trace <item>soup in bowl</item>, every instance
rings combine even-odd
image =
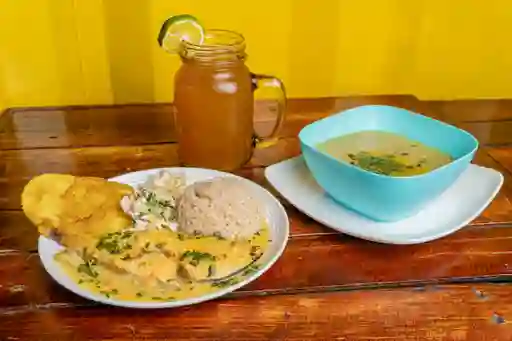
[[[304,159],[314,178],[325,191],[337,202],[348,208],[376,221],[397,221],[416,214],[432,200],[436,198],[454,182],[470,164],[478,147],[478,141],[468,132],[434,119],[400,108],[378,105],[369,105],[348,110],[315,122],[303,128],[299,135]]]

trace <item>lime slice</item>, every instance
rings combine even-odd
[[[161,47],[168,52],[172,53],[176,53],[178,50],[182,41],[184,40],[194,44],[200,45],[204,39],[204,30],[195,17],[191,15],[178,15],[168,18],[163,24],[158,36],[158,42]]]

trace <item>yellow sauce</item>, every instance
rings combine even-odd
[[[167,229],[132,232],[117,239],[117,243],[111,243],[112,238],[104,238],[93,248],[84,245],[84,250],[78,252],[68,249],[56,255],[55,259],[69,276],[84,289],[118,300],[152,302],[176,300],[201,296],[236,283],[257,270],[257,262],[238,275],[230,278],[226,281],[202,282],[202,280],[216,279],[228,275],[250,263],[267,249],[269,241],[269,227],[265,226],[248,241],[231,241],[215,237],[185,236]]]
[[[429,172],[451,162],[452,160],[451,156],[437,149],[425,145],[417,141],[410,140],[404,136],[382,131],[362,131],[360,132],[344,135],[330,139],[315,146],[321,151],[335,158],[372,172],[384,175],[397,176],[410,176],[417,175]]]

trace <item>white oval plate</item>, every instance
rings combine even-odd
[[[282,254],[287,243],[289,234],[289,222],[286,211],[278,200],[268,191],[252,181],[227,173],[208,169],[194,168],[160,168],[129,173],[109,179],[111,181],[115,181],[133,186],[144,183],[149,176],[157,173],[162,170],[184,174],[187,179],[187,184],[220,176],[231,176],[241,179],[251,186],[255,193],[265,205],[266,211],[266,218],[269,224],[271,243],[266,251],[258,262],[260,269],[236,284],[202,296],[165,302],[145,302],[118,300],[100,295],[82,288],[68,276],[54,259],[55,254],[64,249],[61,245],[43,236],[39,236],[38,247],[38,252],[45,270],[62,286],[78,295],[93,301],[100,302],[105,304],[124,307],[145,309],[150,308],[171,308],[190,305],[218,298],[244,286],[258,278],[272,266]]]
[[[315,181],[303,159],[299,156],[273,165],[266,168],[265,175],[267,179],[281,195],[299,210],[320,223],[337,231],[359,238],[382,243],[403,245],[423,243],[441,238],[457,231],[467,225],[481,213],[492,201],[499,191],[503,183],[503,175],[495,170],[471,164],[465,172],[443,193],[426,206],[422,211],[413,216],[397,222],[376,222],[358,214],[333,201]]]

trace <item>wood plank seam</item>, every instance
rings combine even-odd
[[[244,291],[236,291],[216,299],[215,301],[220,302],[229,300],[256,297],[281,296],[329,293],[345,293],[357,291],[366,292],[370,291],[375,292],[402,289],[408,289],[412,292],[441,290],[441,287],[448,288],[471,284],[475,286],[479,284],[484,284],[498,286],[504,285],[509,286],[512,280],[512,276],[505,276],[501,277],[495,276],[484,276],[479,278],[462,278],[458,280],[448,282],[443,280],[433,281],[420,281],[408,283],[389,283],[361,285],[341,286],[322,286],[310,288],[295,288],[291,290],[282,289],[272,290]],[[0,308],[0,315],[9,315],[48,310],[58,310],[72,308],[80,308],[103,307],[102,304],[91,301],[84,301],[84,303],[66,302],[55,302],[40,304],[32,304]]]

